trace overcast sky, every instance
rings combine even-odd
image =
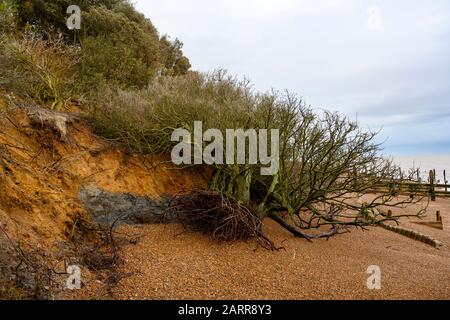
[[[162,35],[167,34],[184,42],[184,50],[195,70],[208,71],[223,67],[235,75],[251,79],[256,89],[262,91],[273,88],[295,92],[313,107],[339,111],[353,118],[357,116],[361,125],[376,130],[383,128],[380,140],[387,139],[385,146],[386,152],[393,155],[450,154],[450,1],[444,0],[256,0],[137,0],[136,7],[151,19]]]

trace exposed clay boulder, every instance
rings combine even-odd
[[[128,193],[115,193],[99,189],[95,186],[82,187],[78,195],[79,200],[84,204],[86,211],[90,213],[97,222],[109,224],[116,222],[121,222],[139,224],[147,224],[166,223],[172,221],[174,218],[173,214],[169,214],[166,210],[169,204],[170,200],[169,196],[163,196],[159,199],[152,199],[146,196],[139,196]]]

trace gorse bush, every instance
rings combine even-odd
[[[117,86],[132,87],[145,87],[155,74],[158,65],[159,53],[159,40],[155,31],[149,33],[137,23],[131,20],[123,13],[109,10],[104,7],[94,7],[83,15],[83,31],[84,35],[81,39],[82,57],[80,68],[80,76],[89,88],[100,83],[110,83]]]
[[[60,106],[75,90],[78,95],[88,96],[99,87],[105,85],[123,88],[143,88],[157,76],[162,75],[176,76],[186,74],[191,67],[188,59],[182,53],[182,43],[177,39],[171,42],[168,36],[160,37],[150,20],[140,13],[127,0],[82,0],[77,3],[82,11],[82,30],[69,30],[66,25],[67,16],[66,9],[73,2],[66,0],[47,1],[35,0],[6,0],[0,3],[0,29],[3,35],[1,56],[3,70],[2,83],[29,97],[36,99],[39,103],[55,102],[54,107]],[[77,80],[73,86],[74,76]]]
[[[82,15],[82,30],[69,30],[66,26],[67,12],[68,5],[75,4],[68,0],[45,1],[37,0],[11,0],[17,9],[18,20],[22,29],[31,29],[35,32],[43,34],[45,38],[50,34],[56,33],[61,34],[67,44],[80,44],[82,57],[78,66],[80,89],[86,91],[105,83],[126,88],[130,87],[139,88],[145,87],[152,78],[159,74],[170,75],[185,75],[190,68],[189,60],[183,55],[182,44],[179,40],[171,41],[165,36],[160,38],[158,32],[149,19],[137,11],[129,1],[123,0],[83,0],[76,3],[80,8]]]
[[[106,87],[98,91],[93,104],[94,108],[93,113],[99,132],[111,138],[122,140],[135,150],[143,152],[150,152],[168,153],[174,144],[169,140],[174,129],[181,128],[192,130],[193,121],[202,121],[205,130],[209,128],[216,128],[224,130],[228,128],[252,128],[257,127],[257,109],[258,99],[251,91],[250,87],[246,81],[239,81],[222,71],[206,75],[192,72],[184,76],[155,78],[145,89],[137,90],[121,90],[116,88]]]
[[[161,74],[166,75],[173,76],[186,74],[191,67],[189,60],[183,54],[182,50],[183,44],[176,38],[172,43],[168,36],[164,35],[160,40],[160,60],[162,64],[162,70]]]
[[[60,108],[72,95],[89,96],[100,86],[109,86],[119,88],[144,88],[156,77],[160,75],[176,76],[186,74],[190,67],[189,60],[182,54],[182,43],[177,39],[171,42],[167,36],[159,37],[158,32],[149,19],[137,11],[127,0],[82,0],[77,3],[82,11],[82,30],[69,30],[66,26],[67,15],[66,8],[73,3],[67,0],[46,1],[36,0],[5,0],[0,3],[0,66],[1,70],[0,83],[22,95],[53,108]]]
[[[120,3],[128,3],[128,1],[120,0],[79,0],[75,1],[69,0],[54,0],[50,1],[40,0],[10,0],[16,5],[18,13],[19,24],[23,28],[27,26],[32,26],[36,31],[44,33],[48,32],[50,30],[55,30],[60,33],[61,33],[69,40],[73,39],[74,30],[68,30],[66,26],[66,20],[68,16],[66,12],[67,8],[71,5],[78,5],[83,12],[87,12],[90,8],[95,7],[103,6],[109,9]]]
[[[75,78],[75,67],[79,58],[79,48],[75,46],[69,46],[64,43],[61,38],[51,39],[44,40],[41,36],[35,34],[27,33],[20,39],[8,37],[3,37],[0,43],[0,68],[2,71],[0,74],[0,84],[5,85],[19,94],[33,99],[39,103],[50,107],[54,109],[59,109],[72,97]]]

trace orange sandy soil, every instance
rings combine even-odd
[[[429,210],[431,219],[437,207],[441,210],[444,222],[444,231],[405,222],[402,225],[421,231],[445,243],[441,250],[375,226],[368,231],[357,230],[328,239],[315,240],[311,243],[294,237],[271,221],[266,221],[265,230],[276,243],[284,246],[285,250],[274,252],[259,248],[255,251],[256,245],[254,241],[220,244],[199,233],[185,232],[180,225],[123,226],[121,231],[130,234],[139,234],[143,236],[137,244],[124,246],[123,256],[126,261],[121,271],[134,273],[113,289],[113,298],[120,299],[450,299],[450,251],[448,245],[450,241],[450,199],[438,199],[437,203],[432,203]],[[86,287],[70,298],[108,298],[98,281],[86,282]],[[370,265],[378,265],[382,271],[381,290],[369,290],[366,284],[368,276],[367,269]]]

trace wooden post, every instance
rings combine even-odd
[[[405,176],[404,177],[403,172],[401,168],[400,171],[400,191],[401,193],[404,189],[404,185],[405,181],[404,182]]]
[[[429,175],[430,185],[429,194],[430,192],[431,201],[436,201],[435,186],[435,172],[434,170],[430,170]]]
[[[441,218],[440,211],[437,211],[436,214],[436,220],[437,222],[441,221]]]
[[[445,188],[445,192],[449,191],[448,190],[447,184],[448,182],[446,176],[446,171],[445,169],[443,173],[444,175],[444,180]]]

